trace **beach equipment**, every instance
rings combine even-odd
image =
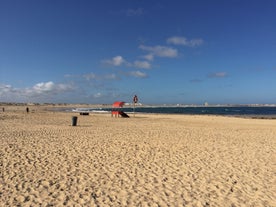
[[[80,115],[89,115],[89,112],[80,112]]]
[[[121,110],[125,102],[116,101],[115,103],[114,101],[112,108],[111,114],[112,118],[114,114],[115,117],[119,117],[120,116],[124,118],[129,118],[129,116]]]
[[[72,126],[77,126],[77,121],[78,117],[77,116],[73,116],[72,119]]]
[[[113,108],[122,108],[125,103],[126,102],[123,102],[117,101],[113,103]]]

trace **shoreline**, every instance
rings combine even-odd
[[[92,114],[108,114],[111,112],[109,111],[105,112],[100,110],[105,109],[112,109],[112,106],[106,105],[104,107],[101,105],[87,105],[87,107],[82,107],[85,105],[78,105],[80,104],[74,105],[73,104],[68,107],[69,106],[57,105],[59,106],[47,105],[0,105],[0,109],[5,107],[5,112],[0,111],[0,113],[6,113],[10,111],[16,112],[17,111],[25,112],[26,108],[26,107],[30,108],[30,112],[33,113],[37,111],[48,111],[57,112],[76,113],[80,113],[76,111],[70,111],[76,108],[91,109],[95,109],[95,111],[86,111]],[[161,114],[174,115],[192,115],[213,116],[232,117],[248,119],[269,119],[273,120],[276,119],[276,114],[269,115],[263,114],[245,114],[247,115],[241,114],[232,114],[212,114],[186,113],[168,113],[144,112],[135,111],[135,114],[154,114],[159,115],[157,114],[163,115]],[[131,115],[134,113],[132,112],[126,112]],[[124,108],[130,109],[127,107],[123,107],[122,110],[126,109]],[[140,107],[143,108],[148,108],[146,107]],[[96,111],[99,110],[98,112]]]
[[[216,107],[276,107],[276,104],[210,104],[206,105],[194,104],[145,104],[137,103],[136,106],[141,107],[190,107],[211,107],[209,108]],[[95,104],[77,103],[73,104],[67,103],[14,103],[12,102],[8,103],[4,102],[0,102],[0,106],[48,106],[59,107],[76,106],[83,107],[81,106],[98,107],[112,107],[112,103],[108,104]],[[134,104],[125,102],[126,107],[127,106],[131,106]]]

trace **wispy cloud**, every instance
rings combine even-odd
[[[141,45],[140,44],[139,49],[150,52],[150,55],[154,56],[163,57],[173,58],[178,56],[178,50],[174,48],[170,47],[162,46],[149,46]]]
[[[126,10],[126,15],[129,16],[140,16],[144,14],[145,12],[143,8],[139,8],[135,9],[130,8]]]
[[[16,91],[11,85],[5,84],[0,84],[0,95],[2,96],[6,94],[7,93],[11,93]]]
[[[147,76],[147,74],[140,71],[132,71],[128,73],[128,76],[130,76],[138,78],[146,78]]]
[[[202,45],[204,43],[203,39],[193,39],[189,40],[185,37],[178,36],[174,36],[167,39],[167,41],[168,45],[169,44],[179,45],[191,47],[196,47]]]
[[[103,76],[105,78],[103,79],[110,80],[114,80],[121,79],[118,77],[119,76],[113,73],[111,74],[107,74]]]
[[[134,63],[134,67],[139,68],[146,69],[150,69],[151,68],[151,64],[147,61],[135,61]]]
[[[217,73],[212,73],[208,74],[208,77],[211,78],[223,78],[228,76],[229,75],[225,72],[215,72]]]
[[[151,63],[147,61],[143,61],[139,60],[134,61],[133,63],[131,62],[126,61],[122,56],[116,56],[110,59],[107,59],[102,61],[103,63],[112,66],[117,66],[115,67],[123,66],[139,68],[144,69],[150,69],[151,67]],[[89,79],[95,79],[98,77],[94,75],[96,74],[88,74],[85,76]]]
[[[153,61],[154,59],[154,55],[152,54],[148,54],[141,57],[149,61]]]
[[[201,79],[193,79],[191,80],[190,81],[190,82],[195,83],[200,83],[204,81]]]
[[[90,74],[85,74],[84,73],[83,78],[88,81],[92,80],[97,79],[97,76],[93,73],[88,73]]]
[[[110,59],[104,60],[103,59],[103,63],[113,66],[120,66],[125,63],[126,63],[125,59],[121,56],[119,55],[117,56],[116,56]]]
[[[103,97],[104,95],[100,92],[98,92],[94,94],[93,93],[92,97],[97,99]]]
[[[95,80],[115,80],[120,78],[115,74],[113,73],[108,74],[100,75],[92,73],[90,73],[82,75],[83,78],[88,81]]]

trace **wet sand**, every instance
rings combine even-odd
[[[257,206],[276,206],[275,158],[276,130],[276,120],[248,119],[233,117],[180,115],[137,114],[128,119],[118,118],[111,118],[110,114],[91,114],[85,117],[74,113],[47,111],[39,107],[33,109],[27,114],[23,107],[11,108],[6,107],[5,112],[0,112],[0,165],[1,169],[0,182],[0,206],[199,206]],[[71,126],[74,114],[78,116],[77,126]]]

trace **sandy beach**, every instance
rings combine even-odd
[[[69,112],[46,111],[43,107],[30,108],[30,112],[26,114],[25,107],[7,107],[0,114],[0,206],[119,206],[174,206],[203,207],[213,206],[236,207],[240,206],[249,207],[256,207],[260,206],[271,207],[276,207],[276,149],[276,120],[255,119],[214,116],[139,114],[133,115],[128,119],[111,117],[110,114],[92,114],[85,116]],[[78,116],[77,126],[71,126],[74,114]]]

